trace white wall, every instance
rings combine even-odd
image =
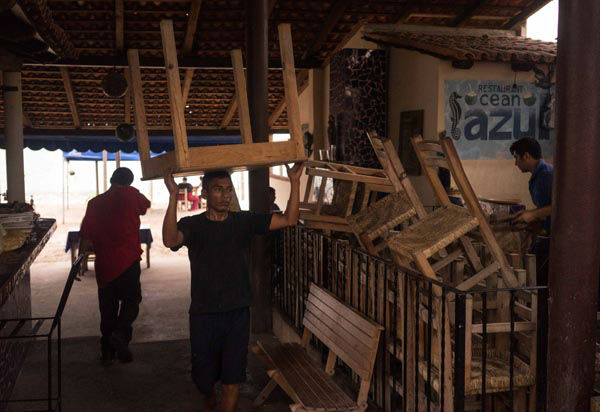
[[[446,80],[473,79],[514,81],[515,75],[509,64],[489,63],[477,63],[469,70],[454,69],[450,62],[442,60],[417,52],[394,48],[390,50],[388,128],[390,137],[398,145],[400,112],[408,110],[424,109],[424,138],[435,139],[439,131],[444,130],[444,97]],[[532,206],[528,188],[529,174],[523,174],[515,167],[513,159],[484,159],[480,160],[464,160],[463,166],[478,196],[507,199],[517,199],[529,206]],[[425,176],[419,176],[410,178],[425,204],[433,204],[433,195]],[[518,72],[517,81],[533,81],[533,72]],[[546,154],[546,160],[552,162],[551,157]]]

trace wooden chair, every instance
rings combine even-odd
[[[174,151],[150,158],[150,154],[138,50],[128,50],[128,59],[131,76],[132,92],[134,96],[135,118],[138,148],[141,162],[143,180],[161,178],[168,169],[174,174],[181,175],[199,174],[199,172],[218,169],[239,170],[291,163],[306,160],[301,127],[297,86],[290,24],[278,24],[279,39],[283,70],[283,78],[289,129],[291,136],[290,141],[257,143],[252,143],[252,135],[244,69],[241,49],[231,50],[232,63],[236,95],[226,115],[230,117],[238,110],[242,144],[199,147],[188,147],[183,101],[173,24],[172,20],[161,20],[160,25],[166,71],[174,139]]]
[[[391,193],[397,191],[384,171],[380,169],[366,168],[338,163],[322,161],[309,161],[305,163],[308,180],[303,200],[300,205],[300,219],[304,222],[305,226],[317,229],[332,230],[344,232],[353,232],[350,221],[355,209],[362,210],[368,205],[370,198],[379,193]],[[326,194],[326,187],[330,178],[334,183],[334,192],[331,204],[326,204],[325,198]],[[314,197],[315,183],[320,178],[318,194]],[[362,201],[356,198],[359,192],[363,194]]]
[[[178,191],[178,195],[177,206],[178,210],[187,211],[189,210],[188,189],[187,191],[187,187],[186,189],[181,189]],[[180,197],[183,196],[182,200]]]
[[[510,293],[505,291],[498,291],[495,295],[495,299],[488,299],[487,308],[483,309],[481,295],[468,295],[466,299],[465,346],[465,395],[471,405],[470,410],[479,410],[483,388],[483,362],[485,356],[485,385],[488,398],[484,400],[487,404],[495,402],[495,410],[502,410],[507,397],[491,396],[510,392],[511,347],[510,340],[511,323],[503,320],[510,319]],[[513,318],[514,355],[512,360],[513,376],[513,411],[535,411],[536,356],[537,350],[537,292],[527,291],[520,291],[519,298],[515,299]],[[445,387],[445,397],[452,395],[454,371],[454,362],[446,362],[445,383],[440,382],[440,362],[434,350],[431,381],[433,391],[439,395],[441,390]],[[418,371],[423,381],[427,382],[427,367],[426,356],[421,345],[419,356]],[[427,326],[428,312],[426,303],[422,302],[419,320],[423,332]],[[432,316],[435,331],[439,330],[439,306],[435,307]],[[446,340],[454,342],[456,337],[446,328]],[[485,352],[483,348],[483,336],[484,328],[487,335],[487,342]],[[484,326],[482,320],[482,310],[486,310],[487,320]],[[449,314],[450,324],[454,324],[453,312],[445,311]],[[530,388],[529,409],[527,407],[527,392]],[[450,360],[453,356],[453,352],[445,354]],[[439,339],[439,334],[433,334],[433,339]],[[439,346],[439,342],[435,341],[431,347]],[[446,409],[451,407],[448,402]],[[503,282],[499,280],[501,288]]]
[[[310,289],[303,321],[304,329],[302,344],[268,344],[261,342],[257,343],[268,359],[271,368],[268,372],[271,380],[255,400],[254,406],[261,405],[276,386],[280,386],[294,402],[289,408],[295,412],[322,411],[358,412],[366,409],[369,390],[381,332],[383,327],[368,319],[358,312],[337,299],[334,295],[312,283]],[[338,357],[360,377],[360,386],[357,398],[353,400],[335,384],[332,378]],[[313,335],[329,348],[329,352],[325,368],[306,353]]]
[[[376,202],[372,202],[370,206],[353,215],[348,218],[350,226],[361,244],[368,252],[377,256],[383,249],[387,247],[386,240],[392,229],[404,223],[408,223],[411,218],[424,218],[426,214],[425,210],[405,171],[394,146],[390,139],[382,139],[373,131],[367,134],[385,174],[389,179],[394,189],[393,193]]]

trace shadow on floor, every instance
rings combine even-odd
[[[62,340],[62,369],[63,411],[89,412],[156,411],[198,412],[203,411],[201,398],[191,380],[190,369],[189,340],[164,341],[132,344],[131,348],[134,355],[134,362],[130,364],[121,364],[117,362],[108,367],[102,367],[99,358],[99,342],[97,338],[72,338]],[[13,393],[13,399],[40,397],[46,396],[46,342],[38,341],[31,346],[26,362]],[[247,381],[242,387],[239,408],[239,412],[253,411],[252,402],[269,379],[265,368],[256,356],[250,352],[248,360]],[[278,412],[289,411],[290,400],[284,392],[277,388],[273,392],[265,404],[256,410],[262,412]],[[26,409],[12,406],[9,411],[20,411]],[[43,404],[35,409],[43,410]]]

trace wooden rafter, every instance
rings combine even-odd
[[[304,53],[301,60],[305,60],[309,58],[320,49],[323,44],[327,39],[328,35],[329,35],[352,2],[348,0],[337,0],[332,7],[315,41]]]
[[[509,20],[502,28],[510,30],[536,12],[544,6],[550,1],[548,0],[535,0],[531,5],[523,10],[514,17]]]
[[[191,8],[189,13],[184,42],[182,50],[183,56],[187,56],[191,53],[193,48],[197,25],[202,3],[202,0],[192,0]],[[188,68],[185,73],[182,98],[183,106],[185,107],[187,101],[193,78],[194,72],[194,68]]]
[[[115,0],[115,29],[116,49],[120,52],[122,52],[124,48],[124,0]]]
[[[322,68],[328,65],[330,61],[332,56],[336,55],[339,51],[343,49],[363,26],[374,19],[370,16],[362,19],[353,25],[351,29],[338,44],[336,47],[322,63]]]
[[[269,127],[272,127],[277,121],[285,109],[286,107],[286,100],[284,96],[269,117],[268,122]],[[308,70],[301,70],[297,75],[296,83],[300,85],[298,89],[298,96],[300,96],[308,86],[309,82]]]
[[[235,93],[228,105],[227,111],[226,112],[222,119],[220,124],[220,128],[223,129],[227,128],[233,118],[233,117],[237,110],[238,105],[238,101],[237,96]]]
[[[476,15],[476,14],[486,2],[486,0],[476,0],[470,5],[466,7],[464,11],[457,16],[450,24],[450,26],[455,27],[461,27],[465,25],[469,20],[471,18]]]
[[[125,100],[125,123],[127,124],[131,123],[131,94],[132,84],[130,71],[127,67],[124,74],[128,84],[128,88],[124,98]]]
[[[60,70],[63,81],[64,86],[67,96],[73,120],[74,127],[79,128],[80,124],[78,112],[77,107],[75,100],[71,81],[69,73],[67,68],[60,67]]]

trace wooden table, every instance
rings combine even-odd
[[[65,252],[71,251],[71,262],[73,263],[78,255],[79,243],[79,229],[71,229],[68,233],[65,249]],[[142,226],[139,231],[141,243],[146,244],[146,258],[147,268],[151,267],[150,266],[150,253],[151,245],[153,241],[152,233],[150,228],[146,226]]]

